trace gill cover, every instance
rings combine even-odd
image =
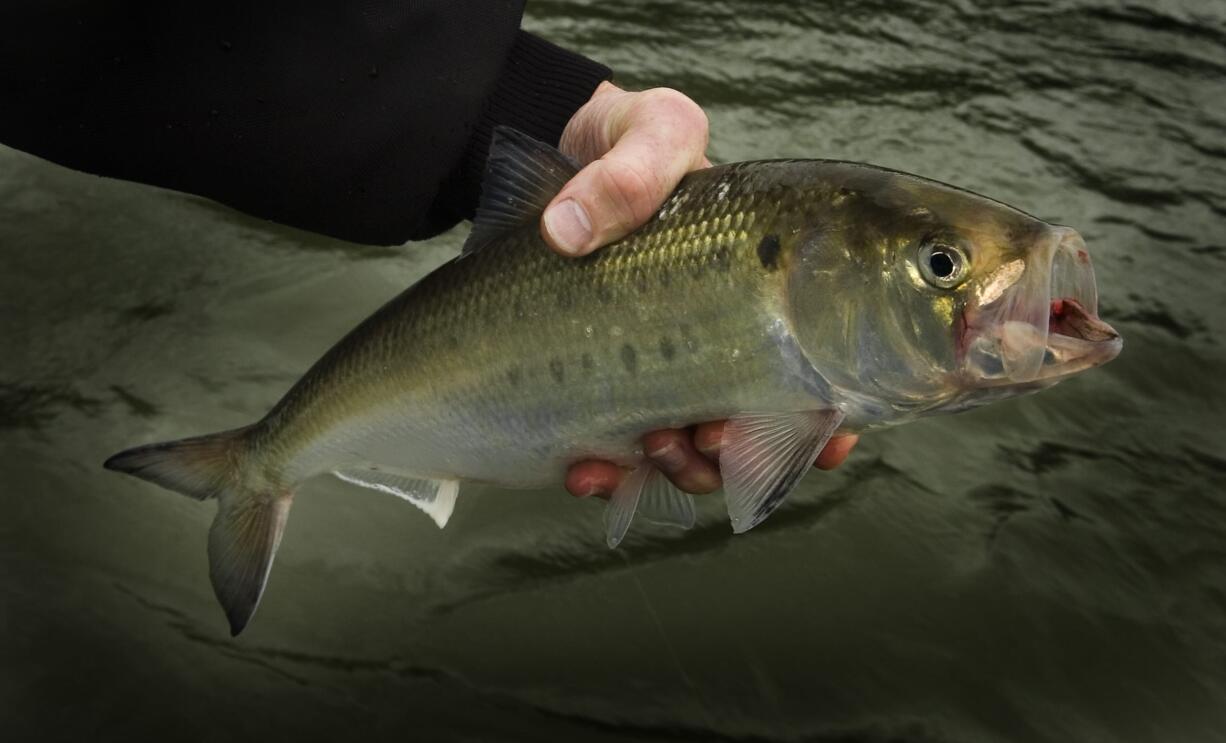
[[[937,291],[923,284],[915,261],[926,237],[940,230],[939,212],[924,205],[930,196],[967,200],[975,197],[959,192],[950,198],[948,188],[898,173],[850,163],[823,163],[836,194],[827,204],[815,208],[813,226],[797,233],[791,246],[787,298],[794,334],[810,363],[834,388],[902,405],[920,404],[942,394],[959,362],[952,331],[960,309],[955,291]]]

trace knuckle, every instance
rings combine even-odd
[[[667,148],[679,156],[691,161],[690,166],[695,168],[702,159],[709,141],[709,121],[706,113],[697,103],[679,91],[667,88],[657,88],[645,92],[639,115],[645,120],[650,121],[657,135]]]
[[[644,106],[649,109],[650,115],[663,123],[680,138],[685,142],[697,144],[700,150],[705,151],[710,127],[706,112],[691,98],[680,91],[669,88],[653,88],[645,93]]]
[[[680,91],[669,88],[655,88],[644,92],[644,104],[673,120],[687,125],[691,128],[707,129],[709,124],[706,113],[697,103]]]
[[[654,203],[663,187],[653,173],[635,164],[610,159],[605,161],[601,170],[599,187],[605,194],[612,213],[613,222],[618,229],[627,230],[646,220],[653,211]]]

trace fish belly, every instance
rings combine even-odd
[[[622,364],[575,379],[569,386],[550,373],[547,381],[531,386],[531,364],[524,360],[523,392],[492,378],[468,395],[447,396],[445,405],[435,395],[411,394],[345,420],[326,431],[296,459],[297,480],[325,470],[367,465],[425,477],[483,482],[509,488],[531,488],[560,483],[569,464],[593,457],[629,466],[642,458],[640,440],[644,432],[726,418],[740,412],[767,412],[816,409],[828,404],[789,359],[790,348],[767,335],[752,344],[710,349],[687,362],[644,359],[632,373]]]

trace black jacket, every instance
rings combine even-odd
[[[0,8],[0,142],[72,168],[202,195],[270,220],[358,242],[388,244],[429,237],[472,215],[492,128],[499,123],[513,126],[555,144],[567,120],[609,73],[608,69],[520,30],[523,0],[422,0],[302,2],[262,0],[181,4],[143,0],[22,0]]]

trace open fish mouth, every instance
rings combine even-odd
[[[1024,267],[1003,267],[980,283],[976,296],[986,302],[968,308],[964,344],[964,370],[984,386],[1011,385],[1055,381],[1110,361],[1122,350],[1122,337],[1097,315],[1097,291],[1091,262],[1082,237],[1072,228],[1057,227],[1026,258]]]
[[[1063,377],[1107,362],[1116,357],[1122,349],[1122,338],[1111,326],[1086,309],[1074,298],[1059,298],[1051,301],[1047,346],[1039,378],[1043,379]]]

